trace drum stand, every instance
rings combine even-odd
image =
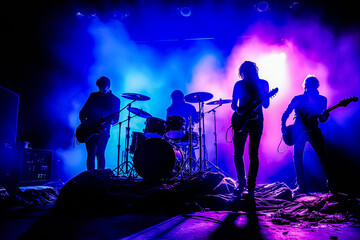
[[[191,114],[189,117],[189,144],[188,146],[189,156],[186,160],[182,162],[179,173],[181,174],[181,179],[185,178],[184,177],[184,173],[185,173],[189,176],[193,176],[194,173],[197,173],[195,172],[193,172],[193,165],[194,163],[196,168],[197,166],[197,169],[200,169],[200,167],[198,163],[197,164],[196,159],[193,158],[192,153],[193,146],[192,145],[192,134],[191,123],[192,125],[191,118]],[[184,151],[184,153],[183,155],[187,156],[186,151],[186,150],[179,149],[181,150],[179,151]],[[189,170],[186,169],[187,163],[189,167]]]

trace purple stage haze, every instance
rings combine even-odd
[[[58,47],[54,49],[54,53],[62,64],[77,71],[84,71],[82,79],[73,79],[70,85],[54,89],[49,98],[58,101],[57,105],[66,105],[67,111],[62,113],[66,116],[64,123],[75,129],[79,123],[78,113],[90,92],[96,91],[95,81],[100,75],[108,76],[112,81],[112,90],[115,95],[130,92],[140,93],[152,98],[148,102],[137,102],[132,106],[144,109],[153,116],[165,119],[166,109],[171,103],[170,95],[173,90],[180,89],[186,94],[200,91],[211,92],[215,97],[211,100],[231,98],[234,83],[239,79],[237,74],[240,64],[247,59],[258,64],[260,77],[269,81],[270,88],[279,87],[279,93],[272,99],[269,109],[265,110],[265,127],[260,149],[260,161],[259,182],[269,182],[279,171],[292,163],[292,147],[283,153],[278,153],[277,148],[281,138],[280,117],[294,95],[303,94],[302,83],[307,74],[314,74],[320,81],[320,93],[328,97],[329,107],[348,97],[356,95],[360,92],[359,69],[359,33],[350,31],[334,34],[331,29],[323,25],[314,18],[290,20],[280,26],[269,20],[260,20],[249,26],[243,34],[231,44],[227,43],[223,44],[215,39],[180,40],[148,42],[139,42],[132,40],[127,30],[121,22],[116,20],[106,21],[97,20],[81,26],[86,29],[72,29],[76,34],[68,37],[67,42],[61,41]],[[354,133],[359,131],[356,122],[359,118],[359,104],[352,104],[347,107],[332,112],[329,121],[320,125],[329,142],[342,145],[346,151],[350,151],[355,143]],[[226,131],[229,126],[232,112],[229,103],[219,108],[216,113],[218,138],[219,164],[230,176],[235,177],[235,171],[233,163],[233,145],[226,140]],[[86,150],[84,145],[56,150],[64,162],[64,171],[71,177],[85,169]],[[89,69],[79,69],[79,62],[71,62],[66,52],[84,44],[93,60]],[[206,140],[209,161],[215,162],[213,125],[213,114],[205,114]],[[113,127],[111,135],[106,154],[108,168],[115,168],[117,161],[117,149],[118,127]],[[131,131],[142,131],[145,127],[143,118],[134,118],[131,122]],[[309,149],[306,154],[310,160],[307,164],[310,170],[316,157]],[[80,33],[87,34],[91,42],[78,43],[84,38]],[[58,109],[51,108],[55,102],[49,101],[48,109],[53,109],[53,114],[59,114]],[[125,128],[123,124],[121,144],[124,151]],[[130,101],[121,98],[123,107]],[[231,141],[232,135],[230,130],[227,139]],[[121,115],[122,120],[127,117],[124,111]],[[245,161],[248,165],[248,158],[246,150]],[[205,110],[210,110],[212,106],[206,106]],[[280,150],[286,147],[282,143]]]

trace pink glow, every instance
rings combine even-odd
[[[355,85],[350,88],[336,88],[339,83],[344,84],[346,75],[356,76],[348,71],[359,71],[352,62],[351,55],[347,55],[353,38],[347,37],[340,39],[344,46],[338,49],[338,43],[329,31],[315,23],[294,23],[284,28],[291,33],[279,42],[270,40],[262,37],[263,32],[259,30],[260,26],[256,26],[250,30],[248,35],[253,36],[242,41],[235,45],[223,69],[217,66],[216,56],[208,55],[203,57],[195,67],[193,78],[188,87],[188,92],[205,91],[212,93],[215,99],[224,98],[231,98],[234,83],[239,79],[237,72],[240,65],[243,61],[248,60],[256,62],[259,68],[259,76],[269,82],[270,89],[278,87],[280,92],[272,99],[269,109],[264,110],[265,119],[263,136],[260,148],[260,167],[258,181],[265,182],[282,168],[292,162],[292,147],[284,153],[278,153],[277,148],[281,138],[280,121],[282,114],[293,97],[303,93],[302,83],[307,74],[314,74],[320,81],[320,94],[327,96],[329,107],[346,97],[358,94],[355,89],[359,89],[359,81],[354,79],[350,82]],[[233,148],[232,143],[226,143],[225,134],[230,122],[232,112],[230,105],[226,105],[217,110],[218,147],[219,155],[228,173],[235,177],[235,171],[233,163]],[[213,132],[213,116],[206,116],[206,131],[208,151],[210,160],[214,161]],[[334,68],[344,64],[338,57],[349,58],[349,64],[345,64],[345,76],[338,75],[335,79],[332,74],[337,71]],[[349,116],[357,110],[352,109],[341,115],[337,113],[327,126],[331,126],[333,120],[340,124],[346,121],[344,116]],[[247,148],[244,155],[246,167],[248,167],[248,154]],[[227,139],[231,140],[232,136],[231,130]],[[285,149],[284,142],[279,149]],[[289,117],[288,124],[292,122]],[[270,29],[275,27],[270,25]],[[296,28],[297,31],[290,30]],[[311,24],[312,28],[307,26]]]

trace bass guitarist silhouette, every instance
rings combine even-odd
[[[95,169],[95,156],[97,159],[97,168],[101,169],[105,168],[105,151],[108,140],[110,136],[110,126],[118,121],[119,117],[120,99],[114,95],[112,93],[110,89],[110,80],[106,77],[103,76],[96,81],[96,84],[100,90],[97,92],[91,93],[87,101],[79,113],[79,117],[82,124],[77,128],[76,134],[79,142],[85,142],[87,153],[87,170]]]
[[[234,121],[238,120],[236,115],[233,115],[233,121],[232,126],[235,130],[233,138],[234,152],[234,159],[238,180],[238,185],[234,192],[234,194],[238,196],[243,192],[246,185],[245,170],[243,157],[245,144],[247,138],[249,135],[249,152],[250,162],[247,185],[249,196],[253,197],[259,165],[259,160],[258,151],[263,129],[263,113],[262,108],[269,108],[269,85],[267,81],[259,79],[257,66],[254,62],[246,61],[239,67],[239,76],[243,79],[236,82],[234,86],[231,106],[233,110],[237,112],[236,114],[240,116],[254,116],[251,120],[247,121],[246,119],[242,121],[240,117],[240,122],[244,123],[240,126]]]

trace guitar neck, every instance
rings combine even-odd
[[[341,103],[337,104],[331,107],[326,110],[328,112],[330,112],[341,106],[340,104]],[[320,118],[321,114],[320,114],[316,116],[316,118]]]
[[[330,112],[334,110],[339,107],[340,107],[340,104],[337,104],[327,109],[328,112]]]
[[[271,96],[270,95],[268,96],[261,102],[256,105],[255,106],[254,110],[252,111],[256,111],[264,102],[268,100]]]
[[[117,112],[111,114],[104,119],[102,120],[100,125],[104,125],[105,124],[110,120],[121,111],[117,111]]]

